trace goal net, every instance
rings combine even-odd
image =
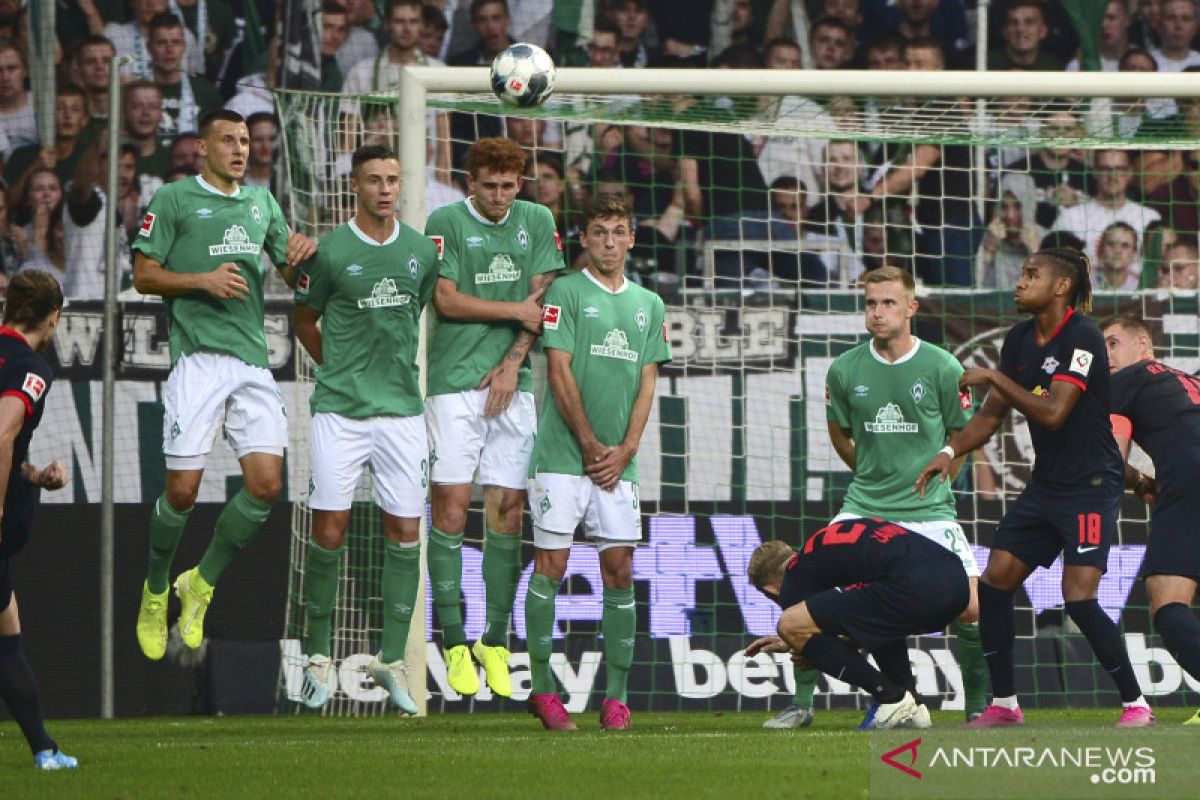
[[[1200,104],[1196,89],[1159,74],[1152,90],[1136,76],[1050,76],[1006,72],[987,81],[964,73],[838,73],[776,80],[774,73],[561,70],[559,92],[541,109],[516,111],[485,94],[485,70],[410,70],[428,87],[363,96],[279,93],[294,226],[321,236],[354,213],[347,180],[351,150],[366,141],[404,146],[405,218],[420,227],[424,212],[464,199],[463,153],[476,137],[498,135],[516,139],[530,154],[523,196],[552,208],[570,266],[580,264],[579,210],[596,192],[624,193],[635,209],[636,239],[628,274],[664,297],[674,361],[662,370],[639,456],[645,539],[633,558],[639,625],[630,696],[633,709],[773,709],[790,702],[794,678],[787,658],[741,654],[752,637],[773,633],[778,610],[744,579],[749,554],[762,541],[776,537],[797,545],[837,513],[851,474],[828,443],[824,380],[832,360],[867,337],[859,275],[887,263],[911,270],[920,281],[916,334],[973,366],[996,366],[1004,334],[1019,318],[1011,293],[1023,259],[1046,242],[1083,248],[1094,259],[1097,318],[1119,311],[1142,315],[1154,329],[1160,358],[1192,374],[1200,368],[1196,286],[1197,174]],[[1017,595],[1018,687],[1028,704],[1086,706],[1115,703],[1112,686],[1063,612],[1060,565],[1038,570]],[[383,696],[362,671],[380,640],[382,535],[365,474],[355,508],[333,628],[340,689],[325,713],[383,713]],[[1143,689],[1159,703],[1196,702],[1199,687],[1182,673],[1153,633],[1137,572],[1147,539],[1148,511],[1130,495],[1099,595],[1103,609],[1122,625]],[[600,569],[594,549],[576,544],[558,605],[554,668],[570,711],[596,707],[604,687]],[[959,517],[983,566],[999,519],[1029,478],[1032,453],[1028,427],[1016,413],[1000,434],[974,455],[954,485]],[[461,698],[448,687],[432,604],[415,617],[408,658],[426,669],[431,711],[518,709],[530,690],[522,598],[533,566],[529,536],[512,629],[514,698]],[[293,544],[281,704],[297,708],[303,631],[302,576],[310,516],[300,495],[294,503]],[[962,681],[951,635],[909,639],[918,691],[942,709],[962,709]],[[463,601],[468,638],[483,631],[482,518],[475,504],[464,550]],[[299,358],[292,455],[304,470],[312,366]],[[866,697],[836,679],[821,677],[818,707],[859,706]]]

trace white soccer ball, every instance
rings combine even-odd
[[[517,43],[500,52],[493,61],[490,76],[492,88],[501,101],[509,105],[521,107],[531,107],[541,105],[550,95],[554,89],[556,70],[553,61],[547,52],[537,45],[526,43]]]

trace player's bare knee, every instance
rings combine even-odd
[[[282,490],[282,479],[277,475],[272,476],[256,476],[252,479],[248,478],[245,484],[246,491],[257,499],[264,503],[271,504],[275,502]]]
[[[384,518],[384,535],[390,541],[405,543],[411,543],[419,540],[419,526],[420,522],[418,518],[396,517],[385,513]]]
[[[166,500],[173,509],[178,512],[183,512],[192,508],[197,500],[200,483],[200,476],[194,477],[190,474],[168,473],[165,494]]]
[[[517,489],[490,486],[485,488],[485,506],[486,524],[490,530],[503,533],[520,533],[522,526],[526,492]]]
[[[615,546],[604,549],[600,554],[600,560],[602,579],[605,588],[618,589],[625,589],[632,586],[632,556],[633,548]]]
[[[799,651],[812,636],[818,634],[820,630],[812,619],[804,602],[788,609],[781,615],[777,627],[778,634],[794,650]]]
[[[556,581],[561,581],[565,575],[570,553],[570,548],[558,549],[546,549],[538,548],[535,552],[534,572]]]
[[[1062,579],[1062,594],[1065,602],[1074,602],[1092,600],[1097,598],[1099,584],[1102,573],[1098,568],[1078,566],[1068,566],[1064,568]]]
[[[439,510],[435,509],[433,513],[433,526],[445,533],[452,535],[461,535],[465,529],[467,518],[467,510],[456,505],[446,505]]]
[[[1150,609],[1151,619],[1164,606],[1176,603],[1190,605],[1195,597],[1197,586],[1196,582],[1182,576],[1162,575],[1151,575],[1146,578],[1146,588]]]

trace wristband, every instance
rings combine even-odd
[[[947,445],[939,450],[939,454],[944,454],[948,456],[951,461],[952,461],[956,458],[956,454],[954,450],[951,446]]]

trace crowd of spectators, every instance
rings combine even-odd
[[[654,125],[599,124],[441,111],[428,112],[428,209],[463,199],[462,155],[477,136],[508,136],[531,154],[523,196],[551,208],[565,243],[577,240],[577,211],[595,192],[625,193],[635,209],[637,232],[631,273],[664,289],[700,275],[719,287],[848,286],[865,270],[890,263],[908,269],[928,285],[1011,289],[1024,258],[1048,241],[1078,247],[1093,258],[1096,289],[1197,288],[1196,239],[1200,224],[1200,176],[1195,149],[1089,149],[1069,146],[1085,122],[1067,109],[1039,121],[1056,146],[988,148],[986,169],[977,173],[974,148],[965,144],[903,144],[872,136],[838,135],[850,114],[861,132],[886,132],[886,106],[874,98],[785,97],[672,99],[672,117],[734,124],[705,131]],[[935,70],[974,69],[978,52],[990,70],[1200,71],[1196,0],[1111,0],[1093,48],[1081,48],[1081,36],[1058,0],[995,0],[989,7],[964,0],[360,0],[325,0],[318,14],[321,91],[360,94],[397,89],[403,65],[486,65],[507,45],[525,40],[546,46],[559,65],[611,69],[665,68]],[[120,113],[119,232],[131,238],[151,197],[162,184],[197,174],[204,167],[195,136],[199,116],[223,105],[246,115],[252,136],[245,183],[270,186],[288,208],[279,146],[280,125],[270,90],[279,77],[281,4],[262,0],[57,0],[54,144],[39,136],[29,80],[30,20],[21,0],[0,0],[0,277],[32,266],[55,272],[70,297],[100,296],[111,56],[128,55]],[[1149,98],[1116,107],[1110,138],[1150,137],[1173,131],[1200,138],[1200,101]],[[395,139],[395,112],[347,98],[338,102],[335,150],[345,154],[362,141]],[[806,119],[804,138],[770,132],[772,120]],[[976,41],[978,13],[989,13],[989,41]],[[1007,111],[1018,118],[1025,106],[1013,100]],[[324,213],[344,213],[333,202]]]

